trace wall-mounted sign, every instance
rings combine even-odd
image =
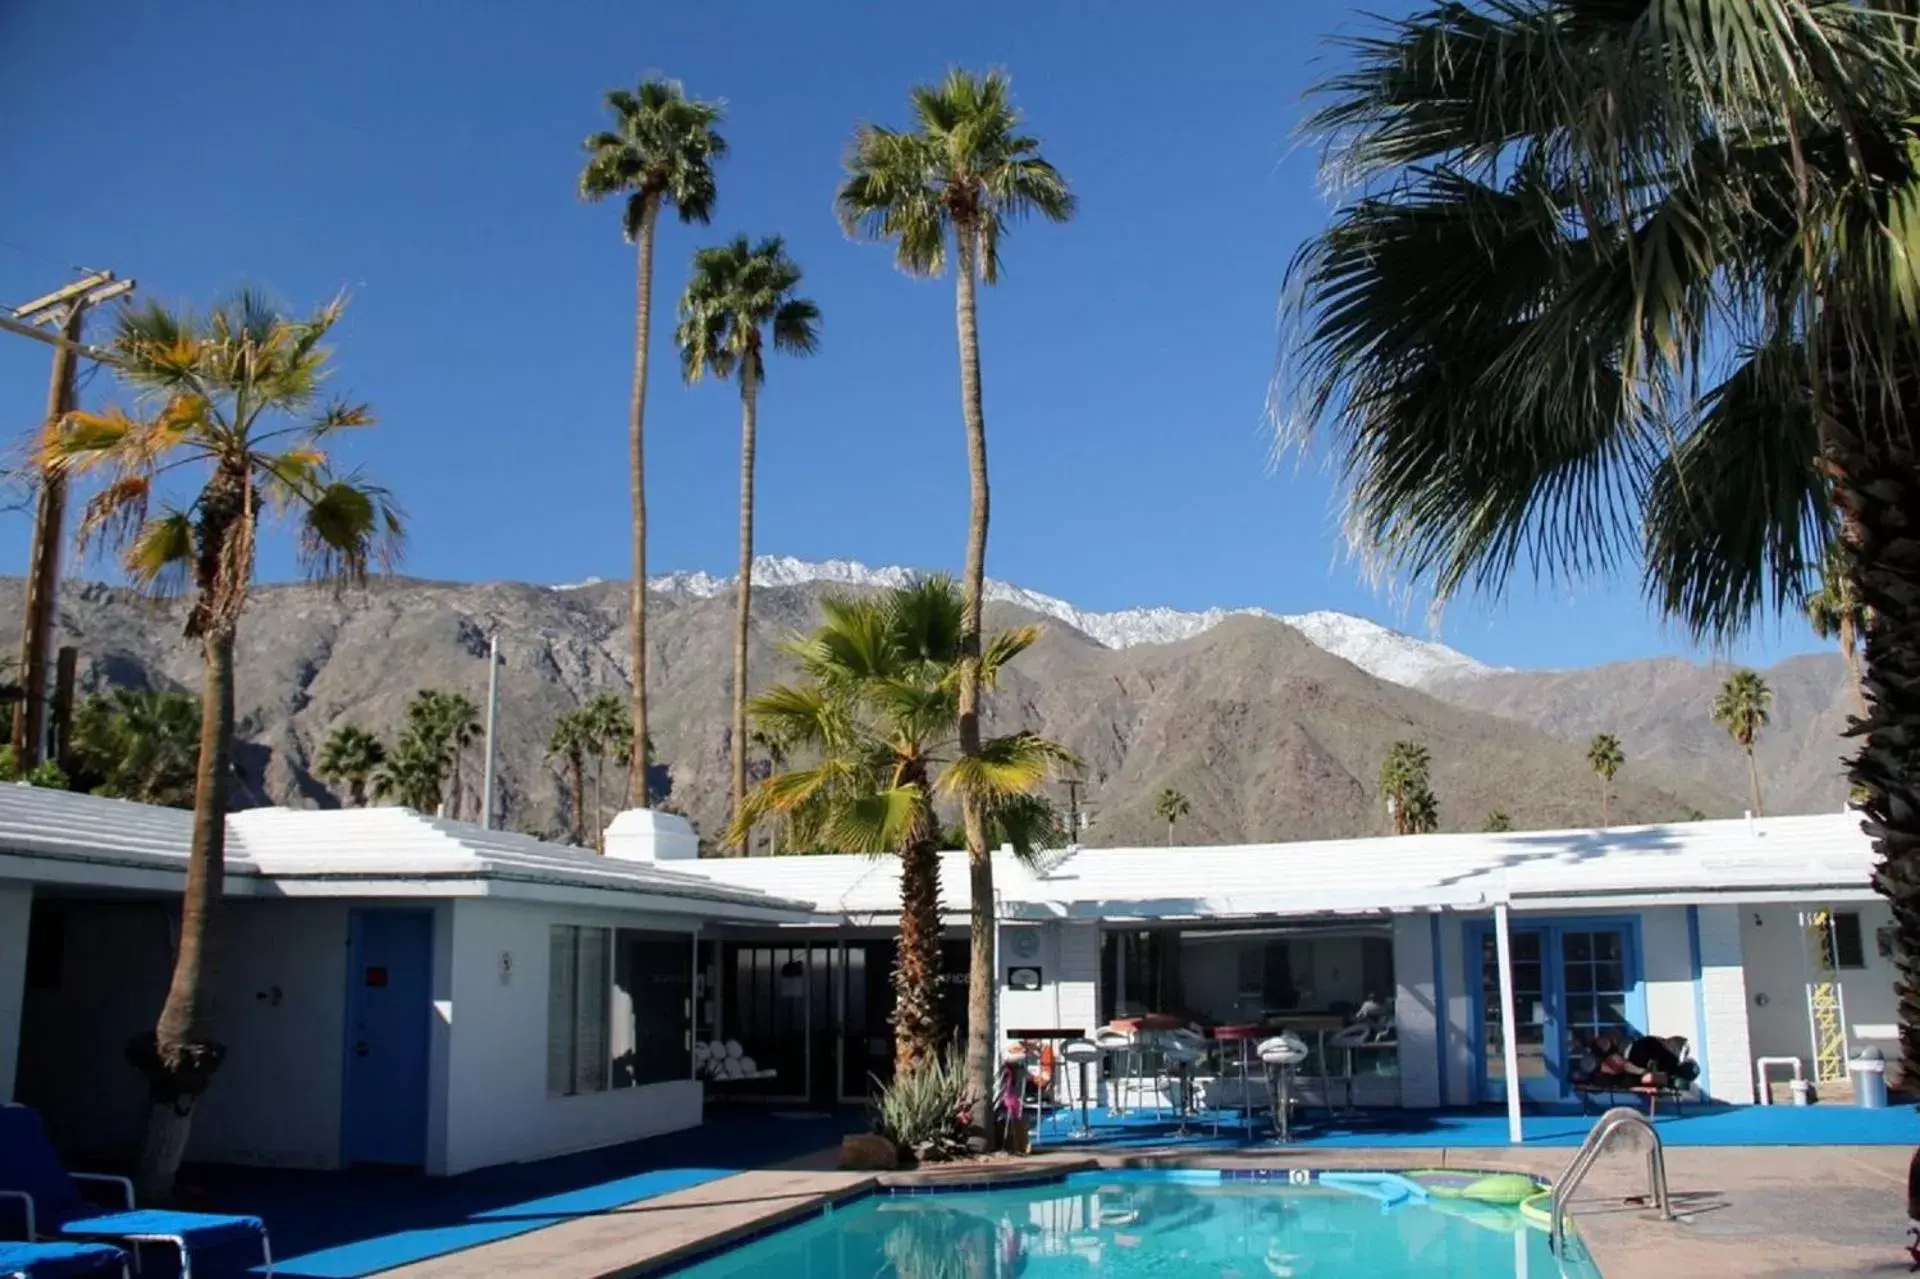
[[[1037,967],[1015,967],[1007,969],[1006,984],[1009,989],[1020,991],[1036,991],[1042,987],[1042,970]]]

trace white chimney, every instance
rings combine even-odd
[[[676,814],[647,809],[629,809],[616,814],[605,833],[605,853],[607,857],[635,861],[666,862],[697,859],[698,854],[698,838],[688,820]]]

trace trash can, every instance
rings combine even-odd
[[[1793,1079],[1790,1085],[1793,1105],[1803,1107],[1812,1104],[1812,1087],[1811,1082],[1804,1079]]]
[[[1869,1046],[1848,1064],[1853,1079],[1856,1102],[1859,1107],[1870,1109],[1885,1109],[1888,1104],[1884,1054],[1878,1047]]]

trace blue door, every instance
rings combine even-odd
[[[1522,1096],[1529,1101],[1552,1102],[1571,1097],[1571,1070],[1593,1038],[1604,1033],[1623,1040],[1647,1032],[1637,924],[1629,918],[1584,918],[1511,925],[1516,1051]],[[1500,1031],[1497,944],[1490,922],[1476,921],[1466,928],[1468,963],[1479,967],[1479,983],[1474,997],[1476,1078],[1481,1099],[1496,1102],[1505,1097],[1504,1046]]]
[[[348,1163],[422,1166],[425,1162],[429,1048],[432,1011],[431,982],[433,919],[430,912],[398,909],[357,909],[351,912],[344,1085],[343,1158]]]

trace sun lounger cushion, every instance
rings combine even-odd
[[[31,1279],[65,1279],[69,1276],[84,1276],[124,1272],[127,1256],[121,1249],[104,1244],[55,1242],[43,1243],[0,1242],[0,1277],[27,1276]]]

